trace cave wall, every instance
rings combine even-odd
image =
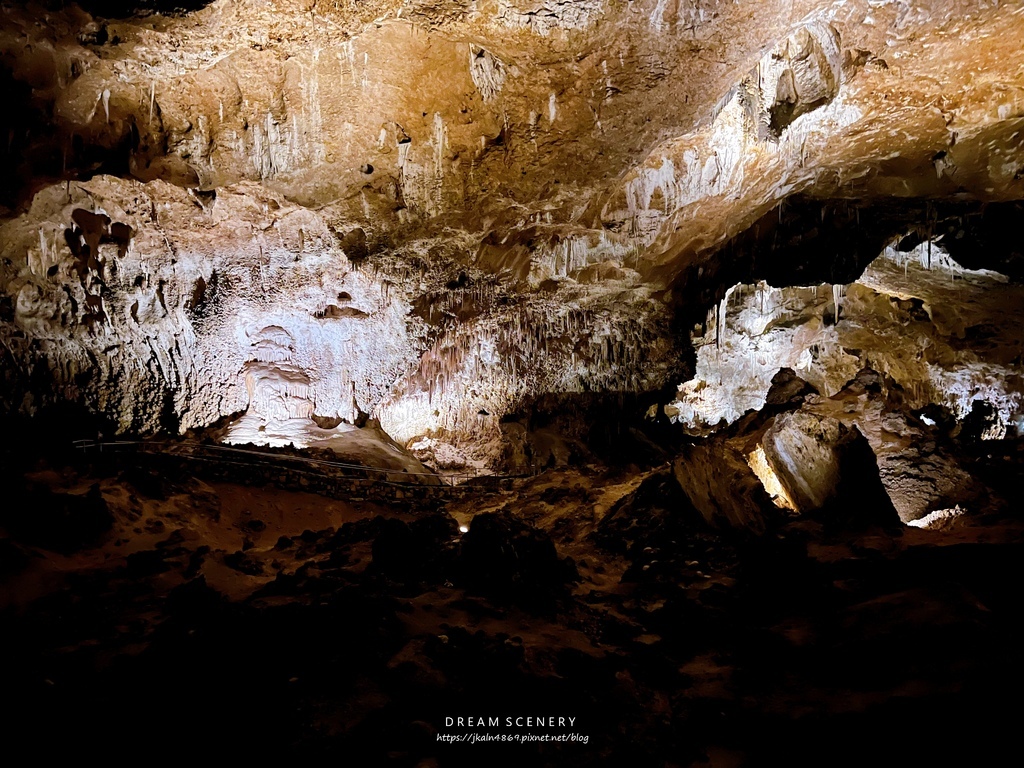
[[[700,0],[563,3],[515,1],[319,3],[214,0],[185,7],[40,4],[2,9],[0,63],[11,94],[10,129],[0,162],[4,183],[0,281],[5,410],[32,412],[52,401],[73,400],[111,417],[123,432],[183,431],[246,412],[246,435],[297,420],[308,432],[374,417],[401,443],[416,441],[457,461],[492,464],[509,451],[502,419],[545,397],[645,392],[660,407],[664,389],[682,385],[666,414],[692,425],[728,420],[761,402],[774,370],[791,365],[831,393],[867,362],[886,371],[922,403],[939,402],[961,417],[976,397],[993,400],[1006,427],[1019,421],[1019,358],[997,319],[1015,311],[1020,257],[1007,207],[1023,197],[1024,83],[1016,63],[1022,18],[1011,5],[986,3],[767,2],[754,5]],[[898,237],[941,247],[953,259],[909,286],[871,262]],[[969,206],[979,226],[940,232],[942,206]],[[845,199],[844,228],[794,243],[813,228],[814,200],[830,222]],[[1012,284],[962,271],[956,262],[1001,271]],[[848,314],[827,319],[834,283]],[[880,349],[904,328],[914,337],[897,351]]]

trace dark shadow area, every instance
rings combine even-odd
[[[599,463],[614,467],[650,467],[663,463],[678,447],[685,438],[667,419],[659,408],[653,419],[646,416],[653,403],[668,402],[675,393],[674,384],[659,391],[638,392],[545,393],[527,399],[502,420],[502,429],[507,435],[514,429],[524,442],[528,468],[536,471],[559,466]],[[682,367],[668,381],[684,381],[688,376]]]
[[[60,586],[0,610],[0,650],[12,661],[0,673],[3,690],[17,703],[0,727],[11,751],[46,743],[48,755],[79,756],[109,749],[191,758],[346,760],[357,754],[359,766],[481,765],[602,766],[706,765],[713,755],[729,754],[745,765],[822,765],[888,764],[892,757],[937,760],[995,757],[1015,732],[1014,692],[1024,680],[1020,653],[1024,554],[1020,540],[897,542],[878,531],[825,533],[804,521],[780,520],[763,536],[740,536],[707,527],[675,486],[670,471],[657,471],[605,513],[593,536],[583,536],[600,484],[556,492],[549,479],[522,486],[506,510],[478,515],[463,536],[445,510],[405,518],[398,507],[325,529],[291,531],[233,551],[204,543],[170,518],[159,528],[145,510],[184,497],[194,501],[191,520],[215,524],[210,491],[187,475],[169,469],[158,475],[135,472],[91,478],[109,499],[114,486],[130,492],[144,536],[128,551],[93,540],[42,542],[17,529],[0,535],[0,584],[25,590],[32,574],[57,546],[66,556]],[[588,742],[444,743],[442,733],[515,734],[585,734]],[[573,727],[509,728],[506,717],[573,716]],[[499,717],[499,725],[449,727],[446,717]],[[532,515],[555,501],[566,524],[550,527]],[[242,526],[256,540],[267,524],[253,516]],[[907,730],[931,734],[938,723],[947,724],[940,738],[906,738]],[[246,589],[240,596],[226,593],[229,582]],[[107,514],[124,515],[124,505],[111,503]]]
[[[0,63],[0,85],[8,100],[5,116],[6,128],[4,138],[0,143],[0,205],[16,210],[27,206],[37,191],[58,181],[86,180],[102,173],[125,178],[130,178],[130,158],[140,150],[140,136],[133,117],[116,122],[115,130],[99,138],[88,139],[76,133],[69,133],[54,122],[52,116],[53,104],[23,80],[16,78],[8,67]]]
[[[1024,280],[1024,246],[1019,236],[1019,223],[1024,215],[1024,202],[984,203],[973,201],[890,199],[883,201],[847,200],[824,200],[799,196],[787,199],[722,246],[693,255],[682,270],[670,277],[674,303],[678,307],[677,327],[688,328],[704,321],[708,309],[720,301],[731,286],[763,280],[775,287],[853,283],[889,243],[899,250],[909,251],[928,239],[947,250],[951,257],[966,268],[995,270],[1018,282]]]

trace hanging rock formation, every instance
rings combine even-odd
[[[790,366],[829,396],[867,364],[901,384],[915,408],[937,403],[962,419],[979,400],[995,408],[1000,434],[1020,426],[1019,324],[993,321],[1019,309],[1020,247],[1002,233],[1023,190],[1024,81],[1016,64],[1022,16],[1014,4],[776,1],[754,5],[713,0],[560,3],[523,1],[313,3],[216,0],[169,9],[153,2],[120,11],[108,3],[4,9],[0,45],[12,123],[0,159],[6,208],[0,228],[4,410],[31,413],[58,401],[80,402],[130,432],[185,431],[244,414],[231,439],[303,442],[324,438],[322,423],[355,425],[371,415],[397,440],[448,464],[498,469],[509,452],[503,421],[547,398],[565,403],[627,393],[666,405],[665,414],[696,432],[760,407],[773,374]],[[822,233],[842,226],[840,241],[816,240],[811,214],[820,203]]]

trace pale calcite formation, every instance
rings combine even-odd
[[[59,391],[26,393],[27,398],[44,400],[55,395],[86,402],[118,418],[122,429],[149,430],[171,424],[181,429],[205,425],[248,408],[270,420],[317,415],[349,420],[381,398],[396,374],[415,359],[417,348],[407,331],[409,305],[396,293],[352,267],[327,224],[311,211],[282,202],[252,186],[220,191],[215,200],[202,205],[185,190],[161,182],[139,183],[102,176],[89,182],[54,185],[37,196],[29,213],[2,226],[5,289],[17,298],[12,325],[5,327],[5,345],[26,364],[28,378],[45,374]],[[117,243],[100,244],[95,266],[81,271],[64,237],[75,210],[99,213],[131,228],[132,235],[121,252]]]
[[[89,182],[56,185],[38,194],[29,212],[3,225],[6,290],[15,298],[13,323],[4,326],[6,348],[27,367],[7,374],[13,385],[46,375],[57,387],[40,393],[25,389],[20,406],[29,411],[58,399],[77,400],[116,417],[123,431],[186,430],[244,413],[227,434],[228,441],[303,445],[335,438],[339,428],[322,429],[314,419],[352,425],[364,415],[378,417],[388,434],[403,442],[431,434],[471,447],[465,461],[483,466],[501,454],[499,419],[533,392],[574,393],[594,387],[615,390],[656,387],[673,357],[664,329],[665,311],[632,271],[590,264],[590,250],[557,246],[530,271],[553,283],[553,292],[518,295],[494,280],[428,292],[420,314],[413,313],[412,295],[440,277],[429,268],[411,273],[398,258],[353,266],[337,228],[318,215],[245,182],[206,197],[160,182],[140,183],[102,176]],[[126,243],[100,242],[91,267],[74,256],[64,233],[74,231],[75,210],[106,217],[132,232]],[[594,260],[603,257],[599,240]]]
[[[982,203],[1024,199],[1019,137],[1024,126],[1024,83],[1018,61],[1024,14],[1011,3],[787,0],[740,4],[729,0],[472,0],[374,0],[352,3],[215,0],[189,12],[94,19],[74,5],[41,13],[5,6],[0,41],[16,100],[2,168],[9,185],[0,230],[4,409],[29,412],[66,399],[104,413],[124,431],[179,431],[236,417],[235,438],[270,442],[320,440],[372,416],[395,438],[483,468],[508,452],[501,421],[537,398],[658,391],[680,379],[688,338],[675,321],[722,287],[723,245],[792,195],[844,198],[954,198]],[[991,276],[953,275],[954,296],[898,286],[893,267],[845,288],[734,288],[699,346],[696,376],[667,413],[694,428],[729,420],[759,403],[775,370],[789,365],[830,393],[869,361],[911,390],[917,403],[941,402],[960,417],[976,398],[992,401],[1005,427],[1020,420],[1018,365],[980,319],[991,297],[1016,290]],[[930,322],[915,319],[898,356],[870,355],[871,341],[905,326],[890,300],[927,303]],[[680,276],[693,273],[707,285],[684,295]],[[980,304],[960,329],[956,301]],[[825,317],[835,303],[845,304],[838,326]]]
[[[730,90],[714,110],[712,119],[697,131],[659,146],[640,166],[630,171],[601,214],[607,226],[628,231],[641,246],[650,246],[671,214],[706,198],[743,195],[747,174],[776,176],[780,183],[772,194],[777,199],[785,197],[796,185],[786,182],[786,175],[803,165],[816,146],[862,117],[860,109],[848,101],[840,89],[844,78],[838,32],[831,24],[817,18],[808,21],[762,56],[752,70]]]
[[[1024,428],[1024,375],[1020,357],[1024,344],[1024,289],[994,272],[965,270],[950,259],[939,247],[924,243],[908,254],[889,249],[870,265],[858,281],[850,285],[776,289],[764,284],[735,286],[709,315],[706,333],[694,338],[699,353],[695,378],[681,385],[677,399],[665,406],[665,414],[694,431],[739,418],[744,412],[762,408],[773,376],[781,368],[791,368],[826,395],[833,395],[865,365],[886,374],[903,387],[913,408],[933,403],[944,405],[958,420],[967,415],[976,399],[993,404],[1004,427]]]

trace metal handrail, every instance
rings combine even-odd
[[[436,477],[441,481],[441,486],[456,487],[458,478],[491,477],[497,482],[527,477],[531,475],[480,475],[465,473],[410,472],[404,469],[387,468],[299,456],[271,453],[248,449],[190,441],[170,442],[161,442],[134,440],[118,440],[108,441],[81,439],[73,441],[73,445],[81,450],[97,449],[102,453],[105,446],[116,450],[123,447],[141,448],[150,453],[161,452],[186,458],[202,460],[201,457],[172,452],[166,449],[179,446],[206,451],[215,451],[253,456],[262,461],[271,463],[282,460],[368,473],[379,473],[385,475]],[[419,487],[432,487],[426,483],[404,482],[386,478],[378,481],[389,485]],[[154,452],[154,447],[162,449]],[[240,462],[230,462],[241,466]]]

